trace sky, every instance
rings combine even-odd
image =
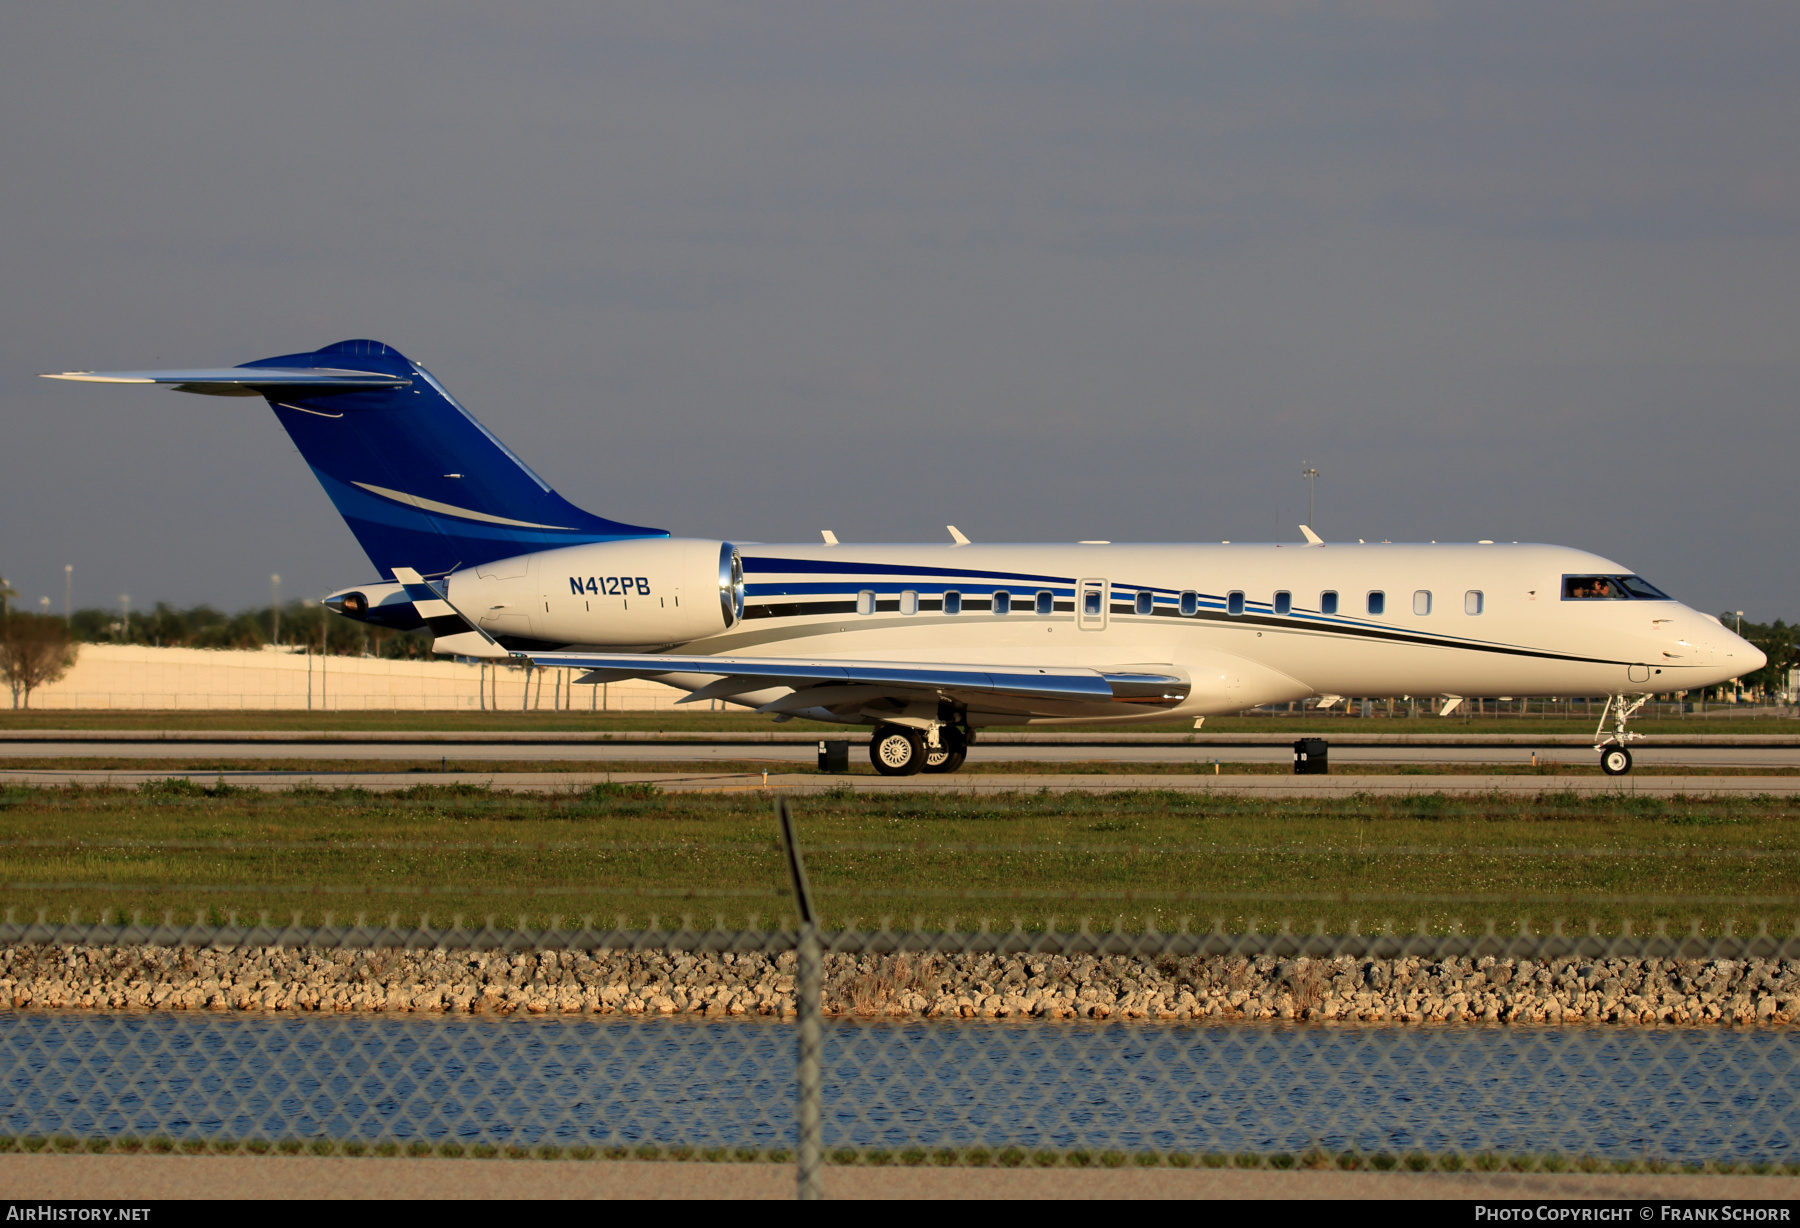
[[[771,3],[89,3],[0,6],[0,567],[27,606],[60,605],[67,563],[77,605],[256,605],[280,572],[285,596],[317,596],[375,573],[262,401],[46,382],[42,371],[227,365],[369,336],[414,356],[565,496],[608,517],[731,541],[941,541],[950,522],[978,541],[1295,541],[1316,466],[1316,527],[1329,539],[1550,541],[1599,551],[1701,609],[1800,618],[1794,543],[1800,247],[1800,6],[1722,3],[778,4]]]

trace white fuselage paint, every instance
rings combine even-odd
[[[1648,694],[1711,686],[1761,667],[1764,655],[1713,619],[1672,600],[1564,600],[1564,575],[1631,575],[1629,568],[1587,552],[1547,545],[1293,544],[1145,545],[740,545],[748,588],[744,619],[726,628],[709,567],[719,543],[667,543],[671,565],[664,580],[649,560],[659,546],[645,541],[629,569],[613,565],[629,542],[572,547],[530,556],[530,567],[483,567],[481,604],[529,614],[517,633],[574,648],[675,648],[691,654],[1117,669],[1145,665],[1171,666],[1191,679],[1192,693],[1179,707],[1106,716],[1119,723],[1208,715],[1315,696],[1399,697]],[[618,573],[635,577],[630,596],[586,592],[585,579]],[[652,601],[682,593],[684,616],[656,635]],[[970,712],[971,723],[1019,723],[1027,716]],[[1010,615],[983,608],[998,589],[1012,594]],[[1190,617],[1178,612],[1181,592],[1199,593],[1200,608]],[[1078,608],[1090,586],[1103,591],[1098,614]],[[451,577],[451,600],[474,589],[460,573]],[[1291,610],[1278,616],[1271,605],[1278,590],[1291,594]],[[1035,594],[1053,592],[1053,613],[1034,612]],[[687,674],[668,680],[694,690],[711,678]],[[942,610],[946,591],[962,594],[962,613]],[[1321,613],[1321,593],[1338,593],[1337,614]],[[1138,591],[1153,593],[1154,613],[1137,613]],[[1367,594],[1385,593],[1385,612],[1368,613]],[[857,613],[858,593],[874,593],[874,611]],[[755,706],[773,698],[759,691],[732,701]],[[1232,591],[1245,595],[1242,615],[1227,612]],[[1429,612],[1415,613],[1415,593],[1430,593]],[[1093,718],[1039,714],[1030,723]],[[713,629],[693,635],[700,609]],[[582,577],[584,593],[573,593],[570,577]]]

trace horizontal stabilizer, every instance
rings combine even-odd
[[[182,370],[44,373],[43,378],[93,383],[168,385],[176,390],[211,395],[257,396],[273,389],[304,389],[311,395],[329,395],[333,393],[410,387],[413,381],[404,377],[375,372],[322,368],[237,367],[216,369],[186,369]]]
[[[349,338],[310,352],[278,355],[233,367],[48,373],[46,379],[116,385],[160,385],[180,392],[265,399],[373,564],[386,576],[398,559],[427,576],[444,576],[459,569],[564,546],[668,535],[664,531],[598,517],[568,502],[449,394],[427,370],[380,341]],[[440,639],[454,633],[433,625]]]

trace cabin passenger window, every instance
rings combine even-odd
[[[1425,616],[1431,614],[1432,596],[1429,590],[1416,590],[1413,595],[1413,613],[1418,616]]]
[[[962,593],[955,591],[946,591],[943,596],[943,613],[947,615],[957,615],[961,613],[962,603]]]
[[[1384,614],[1385,608],[1385,595],[1383,591],[1376,590],[1368,592],[1366,602],[1367,613],[1372,616],[1379,616]]]
[[[1189,589],[1180,593],[1178,606],[1180,614],[1185,617],[1192,617],[1198,612],[1198,593]]]
[[[1279,616],[1285,616],[1289,614],[1291,609],[1291,594],[1286,590],[1275,592],[1273,603],[1274,613]]]
[[[1227,594],[1227,613],[1231,616],[1241,616],[1244,611],[1244,595],[1242,591],[1234,590]]]
[[[1083,596],[1083,612],[1085,616],[1095,617],[1101,615],[1102,593],[1098,588],[1084,590]]]
[[[1481,590],[1470,590],[1465,593],[1464,607],[1466,615],[1482,615],[1484,604],[1484,596]]]
[[[992,612],[996,615],[1006,615],[1010,613],[1012,601],[1011,594],[1003,590],[998,590],[993,593],[992,604]]]
[[[914,615],[918,612],[919,604],[918,592],[911,590],[905,590],[900,593],[899,604],[899,612],[903,615]]]
[[[862,590],[857,595],[856,611],[860,615],[870,615],[874,613],[876,608],[876,596],[872,590]]]
[[[1054,612],[1054,598],[1052,592],[1046,590],[1037,592],[1035,600],[1035,612],[1040,615],[1048,615]]]
[[[1338,592],[1329,590],[1320,593],[1320,610],[1322,614],[1335,615],[1338,611]]]
[[[1150,615],[1154,613],[1154,594],[1145,590],[1139,590],[1135,597],[1135,613],[1139,615]]]

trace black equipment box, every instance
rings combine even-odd
[[[818,771],[825,773],[847,773],[849,769],[849,740],[821,740],[818,744]]]
[[[1329,774],[1328,759],[1328,743],[1325,739],[1309,738],[1297,740],[1294,744],[1294,774]]]

